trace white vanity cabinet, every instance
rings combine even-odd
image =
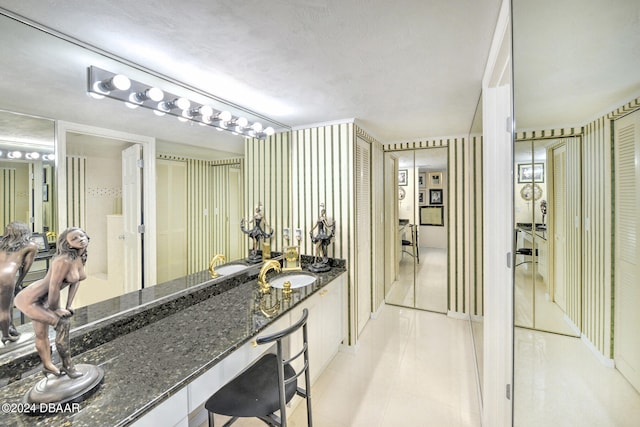
[[[309,310],[309,317],[307,322],[311,380],[313,384],[338,351],[341,343],[346,336],[345,303],[347,273],[343,273],[321,289],[294,307],[264,330],[257,336],[263,336],[284,329],[299,320],[305,307]],[[254,340],[244,344],[207,371],[201,374],[185,387],[174,394],[134,423],[136,427],[150,427],[160,425],[193,427],[205,424],[207,415],[203,405],[207,398],[256,360],[266,351],[276,351],[270,346],[256,346]],[[292,403],[291,410],[303,399],[296,397]],[[298,344],[290,343],[290,348],[299,348]],[[301,339],[298,333],[289,339]]]
[[[309,362],[312,385],[336,354],[346,334],[344,318],[344,296],[346,288],[346,274],[342,274],[301,304],[291,310],[291,321],[294,322],[301,317],[303,308],[309,309],[309,317],[307,325],[308,332]]]

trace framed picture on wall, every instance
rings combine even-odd
[[[426,184],[427,176],[426,172],[420,172],[418,175],[418,184],[419,188],[426,188]]]
[[[425,190],[421,190],[418,194],[418,201],[419,205],[426,205],[426,192]]]
[[[429,204],[432,205],[442,205],[443,203],[443,193],[442,189],[430,189],[429,192]]]
[[[443,206],[425,206],[420,208],[420,225],[427,226],[444,226],[444,210]]]
[[[408,171],[406,170],[399,170],[398,173],[398,185],[405,186],[408,184]]]
[[[529,163],[524,164],[518,164],[518,183],[530,183],[534,182],[539,183],[544,183],[544,163],[537,163],[533,164]]]
[[[429,173],[429,183],[430,187],[441,187],[442,185],[442,173],[440,172],[431,172],[433,173]]]

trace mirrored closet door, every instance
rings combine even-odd
[[[447,311],[447,213],[447,148],[429,148],[426,149],[385,152],[385,166],[386,182],[394,182],[395,186],[388,184],[385,196],[386,257],[385,264],[385,287],[386,303],[444,313]]]
[[[567,186],[567,148],[565,139],[516,141],[514,148],[514,216],[516,228],[514,235],[515,261],[514,282],[515,287],[514,322],[518,326],[568,335],[579,335],[577,327],[566,314],[574,310],[579,312],[579,307],[572,307],[580,302],[580,296],[575,294],[580,288],[572,285],[571,274],[567,270],[568,258],[576,252],[571,250],[572,243],[571,234],[575,208],[572,204],[572,186]]]

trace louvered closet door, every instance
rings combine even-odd
[[[356,203],[357,255],[357,310],[358,314],[357,323],[358,335],[360,334],[370,317],[372,292],[371,279],[371,213],[370,180],[370,146],[364,141],[358,138],[356,146]]]
[[[640,205],[639,188],[640,174],[639,170],[640,154],[640,110],[615,122],[615,264],[615,312],[614,357],[616,366],[635,388],[640,391],[640,334],[638,330],[640,323],[640,253],[638,249],[638,233],[640,229]]]

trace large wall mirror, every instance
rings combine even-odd
[[[83,227],[91,238],[86,280],[81,284],[74,303],[75,308],[112,300],[113,311],[120,310],[118,296],[145,288],[150,290],[158,283],[179,280],[190,274],[206,270],[212,257],[217,254],[223,255],[226,263],[241,262],[247,255],[249,240],[240,230],[240,219],[253,215],[254,206],[260,202],[266,212],[272,211],[263,194],[253,191],[251,197],[245,196],[245,140],[241,136],[156,115],[144,108],[130,109],[120,102],[110,99],[97,100],[87,96],[87,67],[94,65],[164,89],[168,92],[233,113],[275,128],[279,139],[288,143],[288,127],[238,106],[231,107],[177,81],[115,57],[36,25],[27,25],[9,12],[0,9],[0,26],[3,42],[0,48],[0,61],[3,71],[0,88],[0,168],[3,200],[2,227],[11,221],[26,222],[35,233],[44,234],[53,246],[58,232],[70,225]],[[33,344],[21,341],[0,346],[0,354]],[[271,190],[271,199],[290,200],[289,194],[273,194],[289,190],[285,185]],[[31,268],[39,274],[28,279],[36,280],[46,272],[46,263]],[[30,328],[29,321],[17,311],[14,322]],[[131,229],[137,243],[129,245]],[[20,160],[11,153],[22,152]],[[132,253],[127,246],[140,247]],[[137,178],[129,179],[132,170]]]
[[[385,170],[386,182],[396,182],[394,186],[387,185],[385,196],[385,229],[385,237],[393,243],[385,245],[389,254],[385,257],[394,261],[385,263],[385,301],[390,304],[403,306],[443,313],[447,312],[448,266],[447,251],[448,228],[447,219],[448,173],[448,151],[446,147],[399,151],[390,151],[385,153]]]
[[[470,281],[468,292],[470,296],[470,305],[469,322],[471,333],[477,378],[480,396],[480,401],[482,401],[483,367],[484,320],[483,287],[476,284],[472,285]],[[482,112],[482,95],[480,95],[469,132],[469,141],[477,140],[482,140],[483,119]]]
[[[619,237],[614,234],[621,200],[615,185],[623,178],[614,161],[614,152],[619,143],[615,131],[624,117],[636,114],[640,89],[639,30],[640,4],[635,0],[538,2],[512,0],[515,132],[513,173],[514,223],[513,247],[515,251],[514,278],[514,426],[555,425],[628,425],[636,420],[640,406],[640,336],[637,332],[637,314],[624,318],[623,313],[636,313],[640,300],[636,291],[624,293],[623,278],[617,266],[622,251]],[[637,195],[637,177],[631,187]]]

